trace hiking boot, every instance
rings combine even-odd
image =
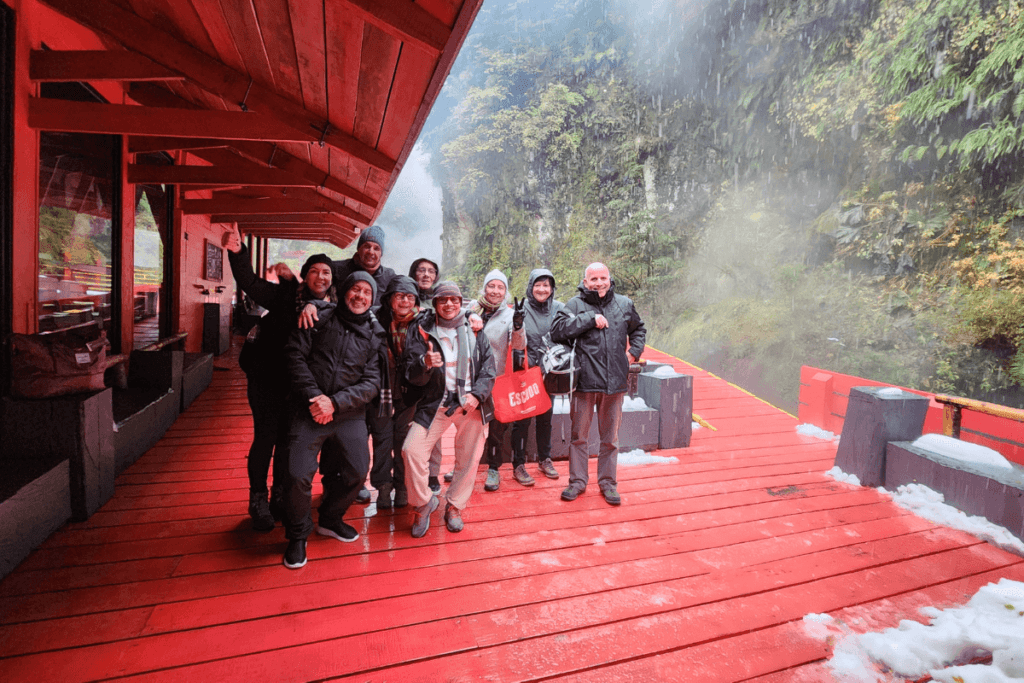
[[[436,510],[439,505],[439,500],[436,495],[432,495],[430,500],[423,506],[417,509],[415,521],[412,526],[411,535],[415,538],[420,538],[424,536],[429,528],[431,513]]]
[[[517,482],[526,487],[531,487],[535,485],[535,480],[530,476],[526,470],[525,465],[520,465],[514,468],[513,476]]]
[[[396,489],[394,497],[394,508],[403,508],[408,506],[408,494],[406,489],[402,488],[403,489]]]
[[[333,523],[326,523],[320,522],[317,527],[317,533],[321,535],[331,537],[343,542],[353,542],[359,538],[359,534],[355,528],[341,521]]]
[[[494,469],[488,469],[486,479],[483,490],[492,492],[498,490],[500,483],[500,476],[498,470]]]
[[[268,500],[266,491],[261,492],[250,491],[250,495],[248,511],[252,521],[253,530],[265,532],[272,530],[275,525],[275,521],[270,512]]]
[[[385,483],[378,487],[378,493],[376,501],[376,506],[378,510],[389,509],[393,508],[392,499],[393,485],[389,483]]]
[[[441,487],[437,477],[435,476],[429,476],[428,479],[428,485],[433,494],[439,494],[441,490]]]
[[[561,494],[561,499],[565,501],[571,502],[575,500],[582,492],[581,490],[572,485],[570,485],[564,489]]]
[[[372,501],[372,497],[368,489],[367,490],[364,485],[358,493],[356,498],[356,502],[363,504],[368,504]]]
[[[621,505],[621,498],[615,487],[611,487],[602,489],[602,494],[606,502],[611,505],[616,506]]]
[[[448,503],[444,514],[444,519],[448,530],[453,533],[457,533],[463,530],[464,525],[460,510]]]
[[[306,546],[306,539],[291,539],[283,556],[283,565],[290,569],[296,569],[305,565],[307,561]]]
[[[559,478],[559,473],[554,467],[550,457],[538,463],[538,467],[542,474],[548,478],[556,480]]]
[[[453,470],[446,472],[443,476],[444,481],[447,483],[451,483],[454,477],[454,470]]]
[[[275,522],[281,522],[284,518],[284,494],[283,487],[279,487],[275,485],[271,487],[270,494],[269,511]]]

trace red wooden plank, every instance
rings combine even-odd
[[[359,70],[359,95],[353,125],[353,136],[374,148],[378,145],[382,124],[388,105],[401,46],[400,42],[375,26],[367,23],[363,31],[362,58]]]

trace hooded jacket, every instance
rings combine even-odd
[[[432,341],[434,349],[441,349],[441,342],[436,332],[436,314],[434,310],[425,310],[411,323],[406,340],[406,348],[402,358],[402,367],[404,379],[413,386],[420,387],[422,392],[413,420],[428,430],[445,394],[445,372],[443,368],[426,369],[424,357],[428,350],[428,341]],[[495,378],[495,367],[490,345],[482,330],[476,336],[470,367],[472,382],[468,392],[479,400],[482,418],[485,425],[493,416],[493,404],[491,396]]]
[[[627,388],[629,363],[626,357],[626,350],[635,358],[639,358],[645,348],[646,328],[630,298],[615,293],[614,280],[604,297],[599,297],[597,292],[588,290],[582,282],[578,287],[578,293],[554,317],[551,328],[551,337],[553,341],[571,344],[575,341],[576,358],[580,369],[577,391],[611,394],[626,392]],[[605,329],[597,329],[595,320],[598,314],[604,315],[609,324]]]
[[[395,347],[393,338],[390,330],[393,318],[390,302],[391,298],[394,294],[401,293],[419,295],[419,290],[414,280],[410,277],[396,275],[389,283],[386,290],[380,298],[381,304],[379,309],[376,313],[376,317],[380,324],[383,340],[390,352],[388,367],[388,372],[395,398],[395,413],[400,412],[404,406],[414,405],[422,395],[422,388],[414,386],[405,381],[399,368],[402,354]],[[409,328],[413,327],[420,316],[416,315],[409,323]]]
[[[543,337],[549,333],[554,316],[558,311],[564,308],[564,304],[555,300],[556,289],[554,284],[555,280],[552,272],[546,269],[535,269],[530,273],[526,289],[526,304],[524,308],[524,326],[530,365],[539,367],[546,348]],[[537,280],[543,277],[551,278],[552,286],[552,292],[549,298],[543,303],[536,301],[533,292],[533,288]]]
[[[409,277],[415,281],[415,273],[420,264],[424,262],[431,264],[435,268],[436,272],[434,283],[440,282],[440,269],[437,263],[428,258],[417,258],[411,265],[409,271]],[[425,290],[417,287],[417,291],[419,299],[419,303],[422,308],[430,307],[432,303],[433,288]]]
[[[365,419],[366,406],[378,396],[382,383],[383,330],[375,319],[368,315],[358,320],[347,319],[344,298],[341,304],[327,306],[338,308],[330,316],[311,329],[294,329],[285,346],[285,355],[294,399],[300,410],[308,413],[309,400],[321,394],[329,396],[335,407],[334,419]],[[342,299],[350,285],[343,285]]]

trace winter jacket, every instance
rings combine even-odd
[[[526,349],[526,336],[525,329],[514,330],[512,321],[514,313],[513,309],[506,304],[502,304],[485,323],[481,331],[486,337],[490,345],[494,359],[496,375],[502,375],[505,371],[510,340],[513,351],[522,351]],[[478,306],[477,301],[471,301],[468,306],[468,311],[474,311]]]
[[[335,419],[363,419],[368,404],[378,395],[382,380],[381,357],[383,334],[379,324],[372,317],[362,323],[351,323],[336,312],[315,328],[293,330],[285,347],[285,353],[294,399],[301,409],[308,409],[310,399],[322,394],[331,398],[335,407]]]
[[[543,303],[537,302],[533,294],[533,286],[540,277],[548,277],[554,283],[554,275],[548,269],[534,269],[530,274],[526,289],[526,300],[524,322],[530,366],[539,366],[547,346],[542,338],[549,333],[554,316],[557,312],[565,307],[561,302],[555,300],[555,289],[553,285],[551,296]]]
[[[409,271],[409,277],[415,279],[416,271],[421,263],[427,262],[434,267],[436,272],[434,283],[440,282],[440,269],[437,263],[430,259],[424,258],[417,258],[411,265]],[[433,288],[425,290],[417,288],[420,306],[426,308],[432,306]]]
[[[333,282],[337,284],[344,282],[349,275],[357,271],[364,271],[365,269],[358,265],[352,257],[348,259],[340,260],[332,262],[332,268]],[[374,279],[376,283],[376,289],[373,306],[378,306],[382,295],[390,281],[395,275],[394,270],[381,264],[376,271],[370,274]]]
[[[631,300],[625,296],[614,293],[614,280],[603,298],[580,283],[577,295],[555,314],[551,328],[552,341],[572,344],[575,339],[576,362],[580,369],[576,391],[612,394],[625,392],[627,388],[629,362],[626,357],[627,349],[634,358],[639,358],[644,349],[646,334],[645,327]],[[607,328],[599,329],[594,325],[597,314],[603,315],[609,322]]]
[[[422,395],[415,411],[414,421],[428,430],[445,394],[445,372],[443,368],[426,369],[424,357],[428,350],[428,340],[433,342],[434,349],[442,348],[440,339],[436,332],[436,319],[434,310],[424,310],[410,326],[406,341],[406,348],[402,358],[404,380],[414,386],[422,388]],[[472,382],[468,392],[478,399],[484,424],[493,418],[493,404],[491,396],[495,378],[495,367],[490,345],[482,330],[474,337],[470,330],[468,336],[475,340],[470,367]]]
[[[422,388],[412,385],[405,381],[399,367],[402,354],[396,349],[391,332],[392,314],[390,303],[391,296],[396,293],[405,293],[418,295],[418,287],[413,279],[402,276],[395,276],[390,282],[381,299],[381,306],[376,312],[376,317],[381,327],[381,332],[390,352],[390,358],[394,360],[393,364],[389,359],[388,370],[391,381],[390,385],[394,393],[394,412],[398,413],[405,407],[413,405],[419,400],[423,392]],[[416,324],[416,318],[408,323],[410,329]]]
[[[269,312],[259,320],[260,331],[257,339],[254,343],[247,342],[243,347],[239,362],[245,372],[256,376],[275,390],[286,392],[290,385],[284,358],[284,347],[290,334],[297,327],[296,296],[299,282],[295,280],[283,280],[279,283],[273,283],[258,277],[253,271],[250,254],[245,245],[238,253],[228,252],[229,264],[237,286],[253,300]]]

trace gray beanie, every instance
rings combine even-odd
[[[367,242],[375,242],[380,246],[382,253],[385,249],[385,234],[383,229],[377,225],[373,225],[362,230],[357,242],[357,248]]]

